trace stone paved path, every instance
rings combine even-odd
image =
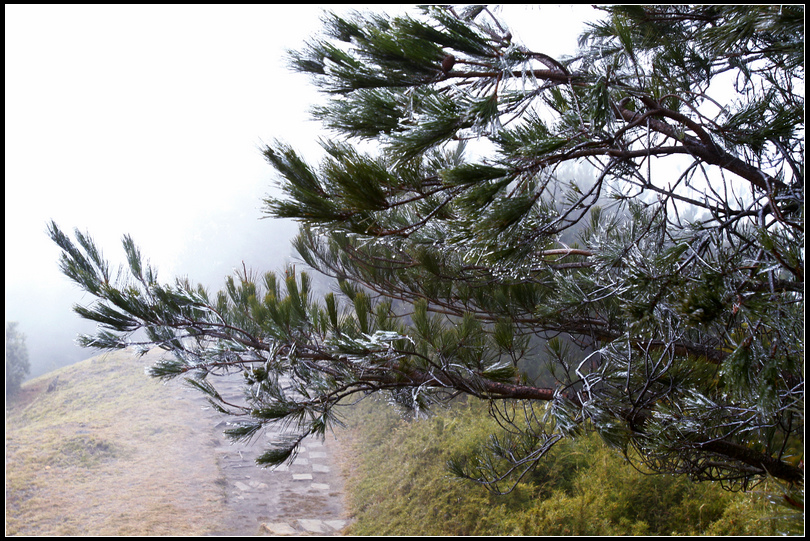
[[[182,399],[202,408],[201,429],[207,426],[211,430],[212,442],[222,473],[220,481],[224,487],[229,515],[221,531],[214,535],[339,535],[349,522],[345,514],[343,500],[343,477],[334,458],[334,436],[328,436],[324,443],[314,437],[304,440],[294,463],[273,468],[258,468],[253,460],[266,450],[272,434],[261,435],[248,444],[231,442],[221,434],[228,425],[222,415],[214,411],[199,392],[188,390],[182,395]],[[217,389],[225,397],[238,395],[238,379],[230,383],[216,380]]]

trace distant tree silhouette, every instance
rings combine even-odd
[[[6,325],[5,363],[6,377],[6,396],[12,396],[18,392],[21,384],[29,374],[30,368],[28,352],[25,342],[26,336],[17,330],[18,322],[8,322]]]

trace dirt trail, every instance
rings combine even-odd
[[[343,492],[343,479],[338,462],[335,458],[338,444],[332,435],[322,442],[315,438],[305,440],[294,463],[274,468],[258,468],[253,460],[265,450],[272,434],[263,434],[248,444],[238,443],[232,444],[222,433],[227,426],[225,417],[213,409],[202,394],[191,389],[177,388],[177,400],[187,401],[191,407],[200,408],[200,414],[195,416],[196,430],[210,432],[212,449],[216,456],[222,475],[220,482],[224,485],[227,509],[224,525],[214,535],[337,535],[350,523],[344,511]],[[228,379],[216,378],[217,389],[225,399],[241,396],[238,375]]]

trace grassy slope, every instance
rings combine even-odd
[[[793,525],[774,519],[779,510],[757,494],[731,494],[712,484],[695,484],[682,477],[640,474],[614,452],[607,449],[597,437],[588,437],[574,444],[560,444],[526,481],[508,496],[492,496],[479,486],[449,478],[445,464],[451,456],[471,450],[496,429],[481,404],[442,412],[427,420],[405,421],[384,404],[371,402],[350,416],[349,454],[358,462],[347,481],[349,506],[355,521],[349,532],[353,535],[766,535],[803,526],[793,513]]]
[[[136,359],[125,351],[97,356],[24,383],[21,399],[6,404],[6,535],[196,535],[208,533],[216,526],[221,512],[222,488],[217,482],[220,476],[213,454],[204,452],[210,437],[205,430],[195,429],[194,410],[187,401],[178,400],[180,390],[166,388],[144,374],[144,366],[150,362],[148,358]],[[56,392],[46,393],[48,385],[58,374],[59,382]]]
[[[214,531],[222,520],[223,500],[221,477],[212,452],[207,452],[211,429],[176,389],[163,387],[142,373],[149,358],[137,360],[127,353],[105,354],[24,383],[22,400],[6,406],[6,535],[202,535]],[[506,497],[493,497],[478,486],[449,479],[444,465],[449,456],[472,449],[494,429],[480,407],[442,412],[430,419],[413,423],[399,418],[389,406],[367,400],[349,419],[354,427],[340,434],[345,464],[351,473],[347,483],[349,503],[356,521],[349,533],[357,535],[597,535],[694,533],[736,535],[773,534],[774,527],[761,500],[747,495],[732,495],[709,485],[695,486],[673,478],[640,475],[593,439],[576,446],[561,447],[528,482]],[[54,393],[44,392],[57,374],[60,384]]]

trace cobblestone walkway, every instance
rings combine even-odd
[[[315,438],[305,439],[293,463],[273,468],[258,468],[254,459],[266,450],[273,434],[269,433],[247,444],[229,442],[221,432],[228,427],[222,416],[207,406],[207,402],[199,392],[189,391],[183,394],[183,398],[202,408],[201,422],[211,430],[212,442],[222,474],[220,481],[225,491],[229,515],[221,530],[214,535],[314,535],[323,536],[338,535],[350,523],[345,514],[343,502],[343,479],[333,455],[334,436],[328,436],[325,442]],[[217,381],[217,388],[224,397],[238,391],[238,387]]]
[[[253,533],[277,535],[299,535],[303,534],[336,535],[349,524],[343,515],[342,492],[342,480],[331,459],[328,446],[313,438],[304,442],[294,462],[290,465],[283,465],[273,469],[259,469],[253,462],[253,457],[263,449],[256,445],[247,449],[231,446],[220,456],[223,472],[232,471],[225,475],[230,484],[226,487],[230,505],[237,513],[237,522],[246,525]]]

